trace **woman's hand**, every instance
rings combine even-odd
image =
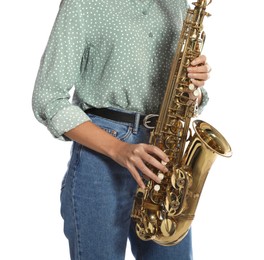
[[[198,57],[191,62],[191,66],[187,68],[188,74],[188,76],[191,80],[194,85],[199,88],[200,87],[204,86],[206,79],[207,81],[210,77],[211,68],[206,61],[207,59],[205,55],[202,55]]]
[[[122,142],[114,149],[114,153],[111,157],[118,163],[128,169],[131,174],[141,188],[145,189],[145,185],[139,173],[139,171],[144,175],[158,183],[161,181],[158,176],[151,171],[146,164],[151,165],[160,170],[161,172],[166,173],[168,170],[165,165],[160,162],[161,161],[166,162],[170,161],[169,160],[166,154],[156,146],[140,143],[142,144],[131,144]]]
[[[164,164],[169,161],[168,157],[162,150],[155,146],[147,144],[130,144],[119,140],[97,126],[91,122],[85,122],[65,133],[65,136],[89,148],[105,155],[109,157],[127,169],[141,188],[146,188],[139,172],[158,183],[161,181],[158,176],[151,171],[148,167],[149,164],[158,169],[162,172],[167,172],[167,168]],[[166,162],[161,164],[161,161]]]

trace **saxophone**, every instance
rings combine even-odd
[[[135,196],[131,216],[136,224],[136,232],[139,238],[143,240],[152,240],[161,245],[168,246],[177,244],[186,236],[191,226],[205,180],[212,165],[218,155],[229,157],[232,155],[231,147],[224,137],[213,127],[209,124],[200,120],[196,120],[192,122],[194,133],[193,135],[190,125],[192,118],[196,116],[197,110],[197,100],[198,92],[187,76],[187,70],[192,60],[200,55],[205,39],[205,34],[203,31],[203,18],[210,15],[206,12],[206,8],[212,1],[198,0],[193,3],[194,9],[189,8],[183,24],[180,38],[172,65],[163,101],[160,110],[155,128],[151,132],[149,143],[158,147],[166,153],[169,158],[169,162],[166,165],[169,171],[165,174],[151,166],[150,169],[159,176],[162,181],[159,185],[152,180],[145,180],[146,184],[146,189],[138,187]]]

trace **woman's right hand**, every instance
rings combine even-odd
[[[160,170],[161,172],[166,173],[168,170],[165,165],[161,161],[165,162],[165,163],[169,161],[168,157],[162,150],[155,146],[147,144],[142,143],[138,144],[132,144],[121,142],[114,148],[113,152],[112,159],[124,167],[128,169],[131,174],[140,187],[144,189],[145,185],[139,173],[139,171],[144,175],[158,183],[162,180],[148,168],[147,164],[151,165]]]
[[[155,146],[143,143],[139,144],[130,144],[119,140],[97,126],[91,122],[88,121],[65,133],[65,136],[87,147],[105,155],[109,157],[118,163],[122,166],[128,169],[131,174],[140,187],[144,189],[145,185],[139,173],[139,171],[144,175],[158,183],[161,181],[156,174],[155,174],[149,169],[147,165],[151,165],[158,169],[162,172],[166,173],[168,170],[164,164],[169,161],[168,157],[162,150]]]

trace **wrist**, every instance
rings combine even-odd
[[[105,148],[105,155],[114,160],[114,161],[118,161],[118,157],[123,153],[121,152],[125,150],[125,147],[126,143],[115,138],[114,137],[113,142],[111,142],[108,146],[106,150]]]

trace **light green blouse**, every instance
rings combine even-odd
[[[62,0],[61,5],[46,48],[41,60],[39,71],[36,79],[32,102],[34,114],[39,121],[48,127],[54,137],[65,140],[63,133],[86,121],[90,120],[83,110],[92,107],[109,107],[131,111],[136,111],[144,114],[157,113],[164,94],[171,62],[175,51],[182,24],[187,8],[186,0]],[[203,88],[203,100],[200,111],[208,101],[206,91]],[[74,97],[71,103],[69,91],[75,87]]]

